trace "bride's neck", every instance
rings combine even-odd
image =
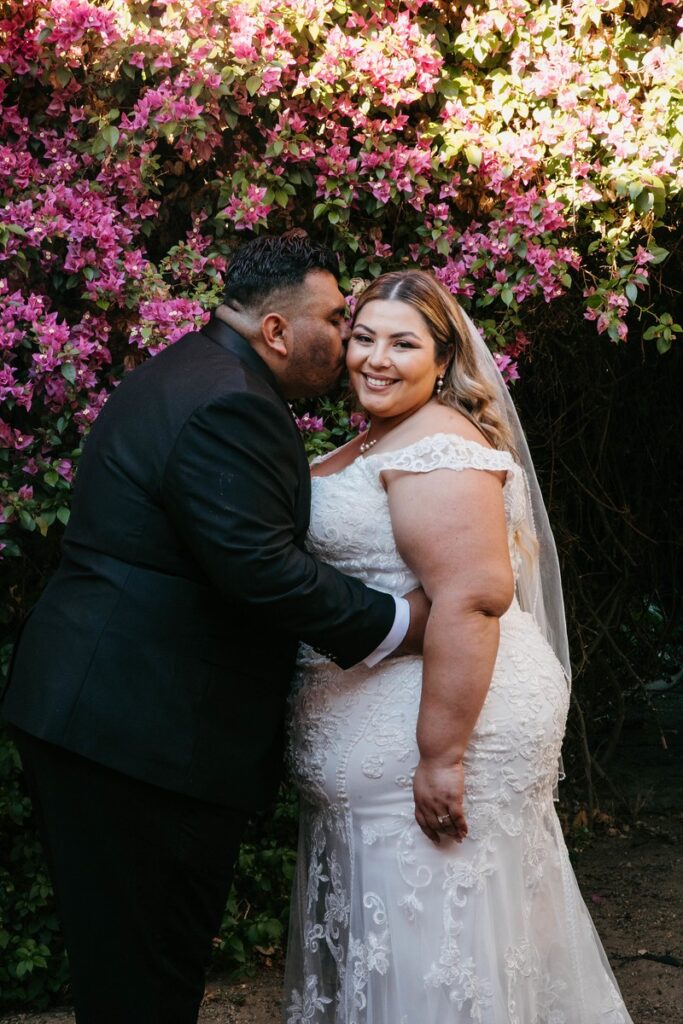
[[[365,436],[364,441],[361,446],[361,451],[366,451],[381,441],[390,434],[403,423],[411,418],[418,410],[411,410],[394,417],[371,417]]]

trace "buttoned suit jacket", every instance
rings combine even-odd
[[[16,649],[2,711],[7,720],[27,732],[131,776],[177,792],[239,808],[257,809],[269,799],[279,779],[285,706],[299,638],[331,656],[344,668],[359,662],[379,645],[391,628],[395,610],[393,600],[317,561],[304,548],[310,512],[310,478],[304,448],[290,409],[272,372],[244,339],[214,317],[201,332],[192,332],[124,377],[95,422],[80,460],[61,563],[25,624]]]

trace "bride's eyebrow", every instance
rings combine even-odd
[[[390,338],[393,339],[408,337],[414,338],[416,340],[420,340],[419,336],[413,332],[404,330],[390,334]],[[354,331],[360,329],[365,331],[371,334],[375,334],[375,331],[371,328],[360,323],[355,323],[353,329]]]

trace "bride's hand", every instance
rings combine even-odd
[[[447,764],[421,759],[416,770],[413,786],[415,805],[415,817],[420,827],[428,838],[438,844],[442,835],[453,837],[460,843],[467,834],[468,829],[463,810],[464,790],[464,770],[462,762]]]

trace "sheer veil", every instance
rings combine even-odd
[[[481,335],[467,314],[461,308],[461,313],[467,327],[480,372],[496,396],[499,414],[509,428],[518,461],[525,473],[527,500],[527,526],[530,536],[536,540],[535,551],[526,553],[522,561],[518,583],[518,598],[521,608],[532,615],[563,667],[568,686],[572,678],[560,571],[557,551],[548,516],[525,435],[514,404],[495,361]]]

